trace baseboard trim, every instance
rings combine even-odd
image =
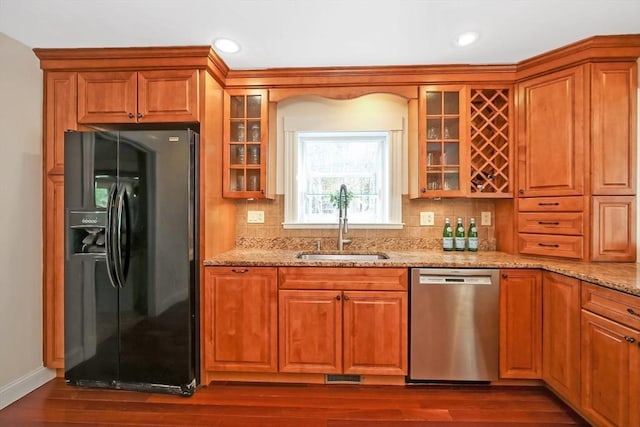
[[[4,408],[52,379],[56,377],[56,371],[44,367],[40,367],[21,377],[1,388],[0,389],[0,410]]]

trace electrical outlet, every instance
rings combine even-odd
[[[481,212],[481,224],[479,225],[486,226],[490,226],[491,224],[491,212]]]
[[[434,212],[420,212],[420,225],[423,226],[434,226],[435,220],[435,216]]]
[[[247,214],[247,223],[260,224],[264,223],[264,211],[248,211]]]

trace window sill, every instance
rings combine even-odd
[[[338,229],[338,224],[336,223],[282,223],[283,229]],[[405,223],[373,223],[369,224],[363,223],[349,223],[348,225],[349,229],[403,229]]]

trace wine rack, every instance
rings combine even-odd
[[[479,89],[471,88],[470,94],[470,195],[474,197],[513,197],[510,163],[511,153],[510,135],[511,93],[510,88],[483,88]]]

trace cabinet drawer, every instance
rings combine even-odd
[[[551,212],[558,211],[581,212],[584,208],[584,197],[541,197],[539,198],[521,198],[518,200],[520,212],[530,211],[537,212]]]
[[[638,330],[640,330],[640,297],[638,297],[613,290],[589,283],[582,282],[582,295],[581,300],[582,304],[582,308],[590,311]]]
[[[560,212],[546,213],[542,212],[540,213],[518,213],[518,232],[523,233],[549,234],[572,235],[583,235],[583,214],[579,212]]]
[[[356,268],[310,267],[280,267],[279,272],[279,289],[319,289],[360,290],[408,290],[408,270],[404,268]]]
[[[583,237],[579,236],[570,236],[543,234],[519,234],[519,253],[526,254],[548,256],[579,259],[583,257]]]

